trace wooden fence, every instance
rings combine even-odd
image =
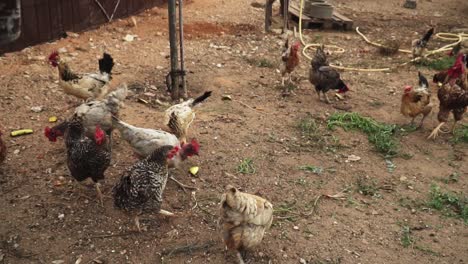
[[[108,22],[107,17],[96,2],[96,0],[21,0],[21,10],[22,22],[21,35],[18,40],[5,46],[0,47],[0,53],[18,50],[22,49],[28,46],[56,39],[63,36],[66,31],[78,32]],[[155,6],[163,4],[166,0],[121,0],[113,18],[115,19],[129,16]],[[97,0],[110,16],[113,12],[118,1],[120,0]]]

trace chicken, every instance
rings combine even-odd
[[[311,68],[309,72],[309,81],[314,85],[320,101],[321,99],[321,93],[323,93],[328,104],[330,101],[326,93],[329,89],[338,90],[338,93],[345,93],[350,90],[341,78],[340,74],[336,70],[329,66],[328,60],[324,51],[324,45],[318,47],[314,56],[311,62]]]
[[[451,80],[455,82],[459,86],[465,89],[468,89],[467,80],[467,74],[466,69],[468,65],[466,58],[467,54],[459,53],[453,66],[446,70],[436,73],[433,77],[433,82],[438,84],[441,86]]]
[[[417,39],[413,40],[411,45],[412,47],[412,52],[413,58],[420,57],[422,56],[426,49],[428,41],[429,41],[434,32],[434,28],[430,28],[421,39]]]
[[[44,130],[44,136],[48,138],[50,142],[56,142],[58,137],[60,137],[64,136],[65,132],[68,127],[68,121],[66,120],[58,124],[51,128],[47,126]]]
[[[3,163],[6,158],[7,150],[6,146],[2,138],[2,134],[3,135],[1,131],[0,132],[0,164]]]
[[[82,104],[75,109],[74,115],[80,117],[84,125],[87,136],[92,138],[94,134],[94,129],[98,124],[112,140],[111,133],[113,128],[112,123],[112,115],[118,115],[120,108],[123,104],[123,101],[127,95],[127,85],[123,84],[114,91],[108,94],[104,100],[95,100]],[[63,136],[63,128],[60,124],[52,128],[46,127],[45,132],[46,137],[48,137],[50,141],[55,142],[58,136]]]
[[[99,179],[100,180],[104,179],[104,173],[109,166],[111,161],[111,145],[108,138],[98,125],[96,125],[94,137],[90,138],[85,135],[85,128],[80,117],[75,115],[68,123],[65,136],[65,143],[67,151],[67,162],[68,168],[73,178],[80,182],[88,178],[91,178],[95,184],[96,191],[101,204],[103,206],[103,196],[100,187]]]
[[[179,139],[174,135],[170,133],[160,130],[145,128],[136,127],[126,123],[120,120],[113,116],[112,119],[113,126],[119,131],[125,141],[126,140],[128,142],[136,154],[143,158],[148,156],[152,153],[157,149],[163,146],[168,145],[173,147],[180,146]]]
[[[468,54],[468,39],[463,41],[462,41],[457,44],[458,45],[453,46],[452,50],[450,51],[448,55],[451,56],[459,56],[457,55],[461,53],[464,54]]]
[[[295,42],[292,46],[289,46],[289,39],[287,39],[285,43],[285,45],[282,52],[282,57],[281,55],[282,62],[280,70],[282,77],[282,86],[286,85],[285,84],[286,75],[289,75],[289,82],[291,82],[291,76],[296,67],[299,65],[300,61],[299,53],[298,53],[300,45],[299,41]],[[283,92],[287,92],[286,90]]]
[[[194,155],[198,155],[199,149],[198,143],[194,141],[190,144],[187,144],[180,148],[179,146],[162,146],[155,150],[146,158],[137,162],[125,171],[113,189],[114,205],[118,208],[124,210],[133,214],[137,230],[141,231],[139,220],[139,214],[145,211],[159,212],[164,215],[174,215],[171,213],[161,209],[163,194],[168,178],[168,169],[169,163],[177,163],[186,159]]]
[[[468,104],[468,94],[466,68],[466,55],[459,54],[454,66],[449,69],[447,75],[448,82],[447,80],[438,90],[439,108],[438,118],[439,124],[431,133],[428,138],[436,138],[443,125],[447,122],[450,112],[452,112],[455,118],[451,131],[454,132],[457,122],[463,118],[463,115],[466,111]],[[462,86],[458,85],[462,83]]]
[[[418,71],[419,83],[419,87],[415,89],[411,86],[405,87],[404,93],[401,100],[401,113],[405,116],[412,118],[411,125],[414,125],[414,120],[417,116],[422,114],[423,116],[420,123],[418,128],[422,127],[424,120],[428,116],[432,109],[432,105],[430,103],[431,93],[429,89],[429,85],[427,79]]]
[[[273,218],[273,205],[265,199],[255,195],[241,192],[231,185],[228,185],[225,192],[222,196],[221,200],[219,224],[222,229],[222,234],[225,245],[228,249],[237,251],[237,255],[239,259],[239,263],[243,264],[246,251],[260,244],[264,236],[266,230],[271,226]]]
[[[70,68],[67,62],[60,58],[59,52],[53,52],[49,57],[49,62],[52,67],[58,67],[59,79],[59,84],[65,93],[81,99],[96,98],[101,98],[108,92],[108,84],[112,78],[111,73],[114,63],[113,59],[108,53],[104,53],[102,58],[99,61],[99,73],[94,73],[78,74],[73,72]]]
[[[193,109],[195,107],[204,101],[211,96],[212,92],[207,90],[204,94],[196,98],[195,99],[191,98],[181,103],[172,106],[168,108],[165,112],[165,118],[164,122],[172,132],[174,134],[178,137],[181,142],[186,142],[187,133],[189,128],[195,117],[195,113]]]

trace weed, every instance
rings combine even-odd
[[[437,252],[436,252],[431,249],[430,248],[418,245],[416,245],[413,247],[425,253],[429,254],[433,256],[439,257],[441,254]]]
[[[431,186],[429,202],[427,202],[427,206],[436,210],[441,211],[445,215],[451,217],[457,217],[463,219],[466,224],[468,224],[468,197],[464,197],[463,194],[457,195],[453,193],[447,192],[442,191],[440,187],[434,184]]]
[[[258,61],[257,66],[263,68],[274,68],[274,64],[268,60],[264,58],[263,58]]]
[[[462,126],[458,128],[455,130],[453,138],[452,137],[451,142],[455,144],[460,143],[468,143],[468,125],[462,125]]]
[[[315,174],[321,174],[323,172],[323,168],[312,165],[303,165],[305,166],[300,166],[299,169],[304,171],[311,172]]]
[[[447,178],[442,179],[442,183],[443,182],[446,184],[453,183],[457,183],[459,180],[459,176],[460,176],[458,172],[453,172],[455,173],[451,173]]]
[[[417,65],[429,68],[435,70],[439,71],[448,69],[449,68],[454,64],[456,58],[454,57],[450,57],[446,56],[434,60],[422,59],[416,63]]]
[[[302,135],[310,139],[315,139],[319,136],[321,136],[318,133],[319,129],[319,125],[316,123],[314,119],[310,117],[307,117],[300,120],[297,126],[300,131],[301,131]]]
[[[363,177],[359,177],[357,181],[357,191],[361,194],[367,196],[379,196],[379,188],[376,183],[375,180],[368,180]]]
[[[244,158],[240,163],[237,168],[238,173],[247,174],[254,174],[256,171],[255,166],[254,168],[253,160],[250,158]]]
[[[328,120],[328,128],[333,129],[337,126],[341,127],[346,130],[352,129],[355,130],[359,130],[367,134],[369,142],[374,145],[377,151],[388,156],[395,156],[397,153],[398,145],[394,137],[396,126],[387,124],[380,123],[371,118],[362,116],[357,113],[334,113]]]
[[[411,236],[411,230],[409,226],[405,225],[402,228],[402,234],[400,240],[401,244],[406,248],[412,245],[414,242],[413,238]]]
[[[249,57],[245,56],[244,58],[247,63],[253,66],[259,67],[262,68],[273,68],[276,66],[272,62],[265,58],[258,59],[253,57]]]

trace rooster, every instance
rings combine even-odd
[[[455,63],[447,72],[446,82],[438,89],[439,109],[438,118],[439,124],[431,133],[428,138],[436,138],[443,125],[447,122],[450,112],[452,112],[454,116],[454,122],[451,131],[454,132],[456,125],[456,123],[462,119],[468,105],[468,93],[466,69],[466,55],[462,54],[459,54]]]
[[[465,89],[468,89],[467,82],[467,74],[466,69],[467,65],[466,54],[459,53],[453,66],[446,70],[436,73],[433,77],[433,82],[441,86],[451,80],[455,82],[459,86]]]
[[[282,77],[282,86],[286,85],[285,84],[286,75],[288,75],[289,81],[290,83],[291,81],[291,77],[292,73],[299,64],[300,63],[300,59],[298,51],[299,51],[300,43],[299,41],[295,42],[292,46],[289,46],[289,39],[287,39],[284,46],[282,53],[281,60],[282,58],[282,64],[280,70]],[[288,91],[283,91],[286,92]]]
[[[225,245],[228,249],[237,251],[237,255],[239,259],[239,263],[243,264],[246,251],[260,244],[263,239],[266,230],[270,228],[273,218],[273,205],[265,199],[255,195],[241,192],[231,185],[227,185],[225,193],[222,196],[221,200],[219,224],[222,229],[222,234]]]
[[[428,116],[432,109],[432,105],[430,105],[431,92],[429,90],[429,85],[427,79],[418,71],[419,83],[419,87],[415,89],[411,86],[405,87],[404,93],[401,100],[401,113],[405,116],[412,117],[411,125],[414,125],[414,120],[418,115],[422,114],[423,116],[420,123],[418,128],[422,127],[424,120]]]
[[[92,138],[94,133],[94,129],[96,125],[99,125],[111,139],[112,125],[112,115],[118,115],[120,108],[123,104],[123,101],[127,95],[127,87],[125,83],[114,91],[108,94],[104,100],[94,100],[83,104],[77,107],[74,114],[75,115],[81,118],[86,131],[86,135]],[[64,135],[64,128],[63,124],[60,124],[51,128],[47,127],[45,129],[45,135],[51,142],[55,142],[57,137]]]
[[[207,90],[204,94],[194,99],[192,98],[188,100],[170,107],[165,111],[165,118],[164,122],[172,132],[179,138],[181,142],[186,142],[187,133],[189,128],[195,117],[195,113],[193,110],[193,108],[201,103],[211,96],[212,92]]]
[[[144,211],[153,211],[158,212],[164,215],[172,216],[174,214],[161,209],[163,194],[168,178],[168,167],[170,163],[177,163],[186,159],[194,155],[198,155],[199,147],[198,143],[195,141],[182,147],[176,146],[162,146],[155,150],[146,158],[137,162],[125,171],[118,182],[113,189],[114,205],[118,208],[133,213],[136,226],[139,232],[141,230],[139,220],[139,215]]]
[[[104,53],[102,58],[99,61],[99,73],[94,73],[78,74],[73,72],[68,65],[60,56],[58,52],[53,52],[48,59],[52,67],[58,67],[59,77],[59,83],[65,93],[85,100],[89,98],[101,98],[107,93],[108,89],[107,85],[112,78],[111,73],[114,63],[113,59],[108,53]]]
[[[328,104],[330,101],[326,93],[329,89],[338,90],[338,93],[345,93],[350,90],[341,78],[340,74],[336,70],[329,66],[328,60],[326,55],[324,51],[324,45],[318,47],[314,56],[311,62],[311,68],[309,72],[309,81],[314,85],[320,101],[322,92]]]
[[[426,49],[427,44],[434,32],[434,28],[430,28],[421,39],[417,39],[413,40],[411,45],[412,47],[412,52],[413,58],[420,57],[422,56]]]
[[[6,146],[2,138],[2,134],[3,135],[1,131],[0,132],[0,164],[3,163],[6,158],[7,150]]]
[[[96,191],[101,204],[103,206],[103,196],[100,187],[100,183],[97,181],[104,179],[104,173],[109,166],[111,161],[111,145],[103,130],[96,124],[94,137],[90,138],[85,135],[85,128],[80,117],[75,115],[68,123],[65,136],[65,143],[67,151],[67,164],[70,172],[73,178],[80,182],[88,178],[91,178],[95,184]]]

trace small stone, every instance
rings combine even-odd
[[[222,66],[223,65],[219,63],[215,65],[217,66],[215,67],[221,68]]]
[[[123,40],[127,42],[131,42],[134,41],[135,37],[135,35],[133,35],[127,34],[124,38],[123,36]]]
[[[60,48],[56,51],[59,53],[66,53],[67,51],[68,50],[64,47]]]
[[[65,215],[63,213],[58,215],[58,219],[62,220],[63,218],[64,220]]]
[[[299,227],[297,226],[293,226],[294,231],[295,230],[299,230]]]
[[[162,36],[163,34],[163,33],[158,31],[156,34],[158,36]]]
[[[300,258],[299,262],[302,264],[307,264],[307,261],[305,259],[301,258]]]
[[[43,107],[41,106],[33,106],[35,107],[31,107],[31,111],[36,112],[34,113],[39,113],[43,111]]]
[[[62,264],[66,262],[63,260],[54,260],[53,262],[52,260],[52,264]]]
[[[405,182],[407,179],[407,177],[405,176],[401,176],[400,179],[401,182]]]
[[[13,154],[14,153],[16,155],[17,155],[21,152],[19,151],[21,150],[18,149],[14,150]]]
[[[74,32],[66,32],[66,33],[68,37],[77,38],[79,37],[79,34]]]
[[[27,100],[31,100],[31,98],[30,97],[26,95],[25,97],[24,95],[24,99]]]
[[[157,70],[161,70],[165,68],[164,67],[159,65],[157,66],[156,67]]]

